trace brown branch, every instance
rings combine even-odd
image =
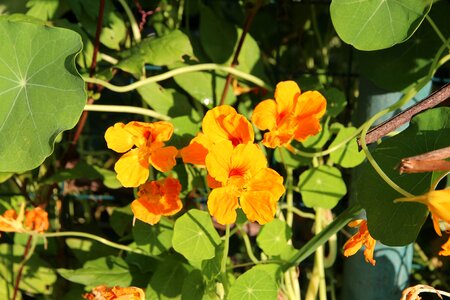
[[[21,279],[24,267],[25,267],[25,263],[22,263],[18,271],[15,282],[14,289],[13,293],[12,300],[15,300],[17,296]],[[27,244],[26,244],[23,257],[26,259],[28,255],[28,253],[30,249],[33,236],[34,235],[30,235],[28,238]]]
[[[450,170],[450,161],[444,160],[450,157],[450,146],[415,156],[404,158],[401,161],[399,168],[400,174],[407,173],[418,173],[436,171],[446,171]]]
[[[434,107],[448,99],[450,96],[450,84],[446,84],[446,85],[423,100],[412,106],[406,110],[396,115],[390,119],[373,128],[369,131],[365,137],[366,144],[372,143],[376,141],[398,128],[402,125],[410,121],[412,117],[419,113],[423,111]],[[359,146],[361,146],[360,139],[358,139]]]
[[[248,10],[243,28],[242,34],[241,34],[231,65],[232,69],[239,64],[238,58],[241,51],[246,36],[248,32],[253,21],[254,17],[261,6],[262,2],[261,0],[257,0],[252,8]],[[219,105],[223,105],[225,102],[229,87],[231,84],[232,79],[232,75],[228,73]]]

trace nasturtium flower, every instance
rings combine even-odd
[[[349,239],[344,245],[344,256],[348,257],[355,254],[364,244],[365,248],[364,253],[365,260],[375,266],[376,261],[373,258],[376,241],[369,233],[366,220],[359,219],[353,221],[348,224],[348,226],[353,228],[358,227],[358,232]]]
[[[213,146],[206,157],[206,167],[209,174],[215,181],[222,185],[213,189],[208,198],[207,204],[210,214],[216,218],[217,222],[224,225],[235,223],[237,215],[236,210],[240,206],[250,221],[256,221],[261,224],[265,224],[273,219],[276,209],[277,202],[281,196],[285,191],[283,184],[283,177],[273,170],[267,167],[267,160],[261,149],[257,145],[250,142],[243,144],[239,144],[234,148],[231,141],[222,141]]]
[[[25,210],[25,206],[26,205],[22,204],[18,215],[14,209],[9,209],[4,212],[0,217],[0,231],[3,232],[22,232],[24,228],[23,225],[24,216]]]
[[[111,288],[101,285],[94,288],[91,293],[87,293],[83,295],[83,299],[94,300],[145,300],[145,295],[144,291],[140,288],[136,287],[122,287],[116,286]]]
[[[24,232],[28,230],[34,231],[40,233],[46,231],[49,227],[48,215],[46,211],[39,207],[34,208],[30,210],[25,211],[25,204],[23,203],[20,208],[19,213],[12,209],[7,210],[0,217],[0,231],[7,232]]]
[[[131,205],[131,208],[134,214],[135,218],[152,225],[157,224],[160,220],[161,216],[168,216],[173,215],[180,211],[182,207],[182,203],[179,197],[181,186],[180,182],[176,179],[170,177],[156,181],[147,182],[139,187],[138,195],[138,199],[134,200]]]
[[[315,135],[321,131],[320,118],[325,114],[326,108],[326,99],[317,91],[309,91],[302,93],[297,84],[293,81],[285,81],[277,84],[274,96],[275,100],[271,99],[265,100],[259,103],[255,108],[252,117],[252,121],[259,130],[270,130],[264,134],[263,144],[268,147],[273,148],[284,146],[290,149],[290,144],[293,139],[301,142],[306,140],[310,136]]]
[[[253,142],[254,138],[254,132],[251,123],[242,115],[237,113],[235,109],[228,105],[221,105],[209,110],[205,115],[202,122],[202,131],[196,137],[192,139],[189,145],[180,151],[182,157],[184,162],[200,165],[205,165],[205,159],[211,147],[215,144],[222,141],[230,141],[233,146],[249,142]]]
[[[449,227],[450,221],[450,189],[446,189],[442,190],[434,190],[427,193],[419,196],[396,199],[395,202],[418,202],[426,205],[431,213],[433,222],[434,229],[439,236],[442,236],[442,234],[439,223],[440,220],[444,221]]]
[[[450,256],[450,238],[449,238],[446,243],[444,243],[441,247],[442,250],[439,253],[439,255],[444,256]]]
[[[115,163],[115,169],[118,179],[124,187],[136,187],[147,181],[149,174],[149,169],[150,165],[162,172],[166,172],[170,170],[175,166],[178,150],[172,146],[165,147],[164,142],[168,141],[171,137],[174,129],[171,123],[163,121],[151,123],[133,121],[127,124],[118,123],[108,128],[105,134],[108,148],[120,153],[126,153]]]
[[[24,224],[26,228],[41,233],[49,229],[48,213],[40,207],[37,207],[25,213],[25,220]]]

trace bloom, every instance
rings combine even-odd
[[[164,142],[169,140],[172,135],[174,127],[171,123],[163,121],[151,123],[146,123],[133,121],[125,125],[122,123],[117,123],[113,126],[109,127],[105,133],[105,138],[107,142],[108,148],[120,153],[126,153],[115,163],[115,170],[117,173],[117,177],[123,186],[128,187],[136,187],[143,183],[148,179],[149,173],[149,165],[162,172],[170,171],[176,164],[176,156],[178,151],[174,146],[164,147]]]
[[[284,192],[283,179],[276,171],[266,167],[267,163],[265,156],[259,147],[251,142],[240,144],[234,147],[231,141],[222,141],[213,146],[206,157],[206,167],[210,176],[216,181],[221,183],[221,187],[214,188],[209,195],[207,204],[211,215],[215,217],[220,224],[230,224],[235,222],[237,214],[236,209],[240,206],[250,221],[256,221],[261,224],[267,223],[273,219],[276,209],[276,203]]]
[[[202,128],[203,132],[199,133],[196,137],[192,139],[189,145],[181,150],[180,152],[184,162],[201,165],[205,165],[205,159],[211,147],[216,143],[229,140],[233,146],[244,143],[253,142],[254,138],[254,133],[251,123],[242,115],[237,113],[235,109],[228,105],[221,105],[209,110],[205,115],[202,122]]]
[[[49,229],[48,213],[40,207],[37,207],[32,210],[26,212],[25,215],[25,221],[24,223],[25,227],[34,231],[39,232],[41,233]]]
[[[376,243],[376,241],[370,234],[367,227],[367,220],[358,219],[353,221],[348,224],[349,227],[359,227],[358,232],[349,239],[344,245],[344,256],[348,257],[349,256],[354,255],[363,245],[367,248],[364,251],[365,260],[375,266],[376,261],[373,258],[374,251]]]
[[[173,215],[180,211],[182,207],[182,203],[179,198],[179,194],[181,190],[181,185],[178,180],[170,177],[156,181],[147,182],[140,186],[138,193],[138,199],[132,202],[131,207],[135,217],[136,218],[144,222],[154,225],[160,221],[161,216]]]
[[[414,197],[409,197],[397,199],[396,198],[395,202],[418,202],[427,205],[428,208],[432,215],[433,225],[436,232],[439,236],[443,236],[439,225],[439,221],[441,220],[447,223],[447,227],[450,222],[450,189],[445,189],[443,190],[434,190],[422,195]]]
[[[94,300],[145,300],[145,294],[143,290],[139,288],[135,287],[119,287],[117,286],[110,288],[101,284],[100,286],[94,288],[91,293],[87,293],[83,295],[83,299]]]
[[[15,210],[11,209],[6,210],[0,217],[0,231],[7,232],[19,232],[23,231],[23,226],[24,212],[25,206],[26,205],[22,204],[20,210],[19,215]]]
[[[11,209],[7,210],[0,218],[0,231],[7,232],[23,232],[27,230],[35,231],[41,233],[45,231],[49,228],[48,215],[46,211],[39,207],[34,208],[31,210],[25,211],[25,203],[23,203],[20,208],[19,215],[15,210]]]
[[[446,256],[450,256],[450,238],[449,238],[446,243],[445,243],[441,246],[442,250],[439,253],[439,255]]]
[[[290,142],[294,139],[301,142],[310,136],[317,134],[322,129],[319,120],[325,113],[326,107],[326,99],[317,91],[308,91],[303,94],[297,84],[293,81],[285,81],[277,84],[274,96],[275,100],[270,99],[260,102],[255,108],[252,117],[252,121],[259,130],[270,130],[264,134],[263,144],[268,147],[273,148],[280,146],[289,146]]]

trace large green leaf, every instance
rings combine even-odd
[[[185,281],[190,270],[188,270],[187,266],[183,264],[178,260],[171,256],[170,256],[158,266],[149,283],[146,290],[146,299],[148,300],[159,299],[157,300],[168,299],[179,299],[182,291],[184,281]]]
[[[431,7],[432,1],[428,0],[385,0],[381,1],[365,0],[333,0],[330,6],[330,11],[333,24],[338,34],[343,41],[361,50],[376,50],[390,47],[405,40],[410,37],[420,24]]]
[[[129,286],[132,280],[129,268],[126,262],[122,258],[111,256],[105,256],[97,259],[86,262],[82,268],[74,270],[64,269],[58,269],[57,271],[61,276],[70,281],[86,285],[88,287],[94,287],[100,285],[105,285],[112,286],[116,285],[121,286]]]
[[[301,174],[299,180],[299,187],[302,199],[306,206],[310,207],[333,208],[338,202],[347,192],[346,185],[342,178],[341,172],[336,168],[329,166],[323,165],[316,168],[309,169]]]
[[[398,185],[410,193],[418,195],[425,193],[431,186],[431,173],[413,174],[399,174],[397,167],[402,158],[408,157],[445,147],[450,145],[450,108],[439,108],[429,110],[413,118],[408,128],[399,134],[384,141],[373,151],[373,156],[385,173]],[[395,246],[405,245],[415,240],[428,213],[427,207],[418,203],[393,203],[395,199],[403,197],[384,182],[369,164],[365,164],[363,169],[357,180],[356,191],[357,199],[366,210],[367,214],[369,230],[373,237],[385,244]]]
[[[0,162],[0,171],[15,172],[20,172],[32,169],[42,163],[44,159],[52,153],[55,139],[60,132],[72,128],[76,123],[83,109],[86,97],[83,81],[76,70],[74,60],[82,45],[80,37],[76,32],[59,28],[53,28],[26,23],[12,22],[0,18],[0,35],[2,39],[2,45],[0,49],[0,154],[2,158]]]
[[[216,248],[220,245],[221,241],[219,236],[212,223],[211,216],[206,212],[195,209],[191,209],[176,221],[174,228],[174,233],[172,242],[173,244],[173,248],[189,260],[194,261],[200,261],[213,258],[215,254]]]
[[[152,226],[146,223],[142,222],[138,220],[133,228],[133,236],[138,247],[154,255],[158,255],[166,251],[171,248],[172,244],[173,229],[173,225],[167,219],[163,218],[158,224]]]
[[[276,219],[264,225],[261,230],[257,237],[257,242],[259,246],[266,254],[271,255],[280,255],[284,249],[290,245],[286,244],[291,237],[292,233],[290,227],[284,222]]]
[[[256,299],[254,300],[269,299],[277,299],[278,291],[277,284],[274,278],[265,271],[258,268],[254,267],[240,276],[238,278],[232,285],[228,295],[227,299],[240,300],[246,299],[247,300]]]

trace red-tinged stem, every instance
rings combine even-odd
[[[14,288],[12,300],[15,300],[17,296],[22,275],[24,267],[25,267],[25,263],[24,263],[20,265],[16,278]],[[31,244],[33,237],[31,234],[28,238],[27,245],[26,243],[24,254],[23,256],[25,261],[26,257],[27,258],[29,250],[30,250]]]
[[[248,10],[247,14],[243,28],[243,30],[239,40],[238,45],[236,50],[232,61],[231,66],[233,68],[239,64],[238,58],[240,53],[241,52],[244,41],[247,34],[253,21],[254,17],[256,14],[261,5],[262,0],[258,0],[251,9]],[[228,73],[226,80],[226,81],[219,105],[224,105],[228,90],[232,80],[232,75]]]

